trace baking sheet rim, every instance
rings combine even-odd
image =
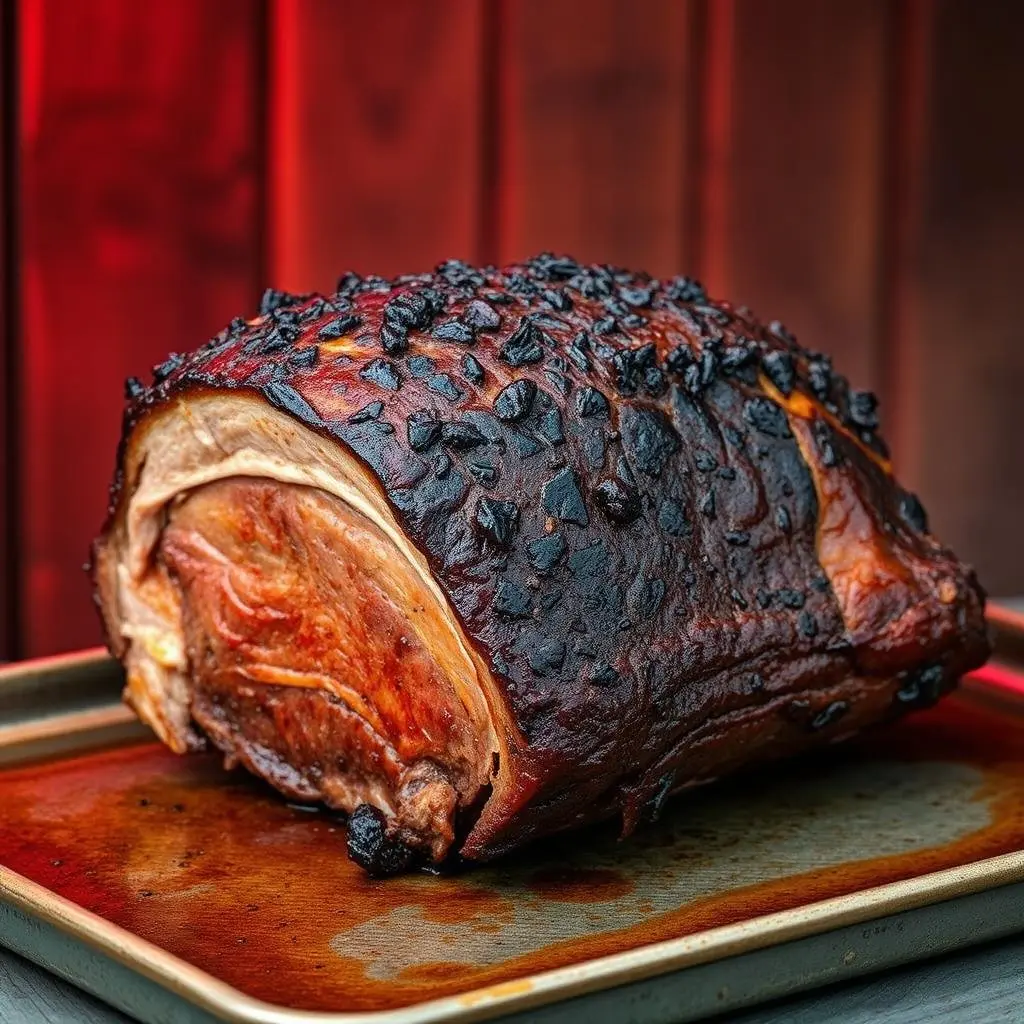
[[[519,1011],[558,999],[563,999],[779,944],[1024,880],[1024,851],[1017,851],[704,931],[430,1001],[387,1010],[330,1012],[298,1010],[252,998],[182,959],[0,865],[0,898],[150,979],[214,1015],[239,1024],[304,1024],[333,1021],[342,1024],[424,1024],[443,1021],[468,1022]]]

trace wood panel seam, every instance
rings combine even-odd
[[[899,394],[906,384],[906,347],[913,332],[912,314],[906,294],[909,284],[911,246],[920,213],[915,183],[921,173],[925,146],[931,6],[929,0],[907,0],[889,8],[886,62],[886,91],[890,98],[885,110],[879,233],[880,251],[877,269],[878,319],[874,351],[882,413],[897,470],[907,463],[908,451],[906,396]]]

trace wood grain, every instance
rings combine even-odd
[[[19,20],[21,280],[24,329],[16,373],[0,358],[0,482],[18,473],[0,511],[0,656],[11,651],[12,603],[24,619],[25,654],[95,643],[98,634],[80,566],[102,512],[118,429],[120,381],[176,349],[192,347],[237,312],[252,307],[265,275],[291,289],[330,287],[341,268],[387,273],[425,268],[448,256],[509,260],[548,248],[669,273],[696,269],[713,290],[786,322],[808,346],[829,350],[854,383],[879,389],[898,468],[928,503],[937,533],[974,562],[992,593],[1020,591],[1024,562],[1015,529],[1024,494],[1024,432],[1018,412],[1024,365],[1013,303],[1024,255],[1024,142],[1012,126],[1023,87],[1024,12],[1016,5],[975,5],[966,0],[836,1],[646,0],[641,12],[631,0],[405,0],[384,6],[327,0],[227,0],[223,3],[24,0],[3,6],[5,27]],[[270,25],[270,120],[263,106],[266,24]],[[26,526],[12,558],[11,505]],[[16,425],[21,470],[3,459]],[[2,602],[18,560],[18,601]],[[269,206],[264,211],[262,161],[269,150]]]
[[[0,1020],[25,1024],[128,1024],[129,1018],[65,981],[47,973],[28,961],[5,949],[0,948]]]
[[[924,964],[889,971],[875,977],[790,999],[732,1017],[731,1024],[817,1024],[822,1021],[838,1024],[972,1024],[1001,1021],[1012,1024],[1020,1019],[1020,1009],[1024,1002],[1024,976],[1019,968],[1024,958],[1024,938],[1015,938],[965,953],[949,955]]]
[[[6,4],[0,7],[0,661],[14,657],[15,625],[13,619],[15,581],[13,563],[13,522],[14,502],[13,432],[16,422],[12,375],[15,328],[16,292],[13,262],[14,225],[12,221],[15,208],[13,193],[13,93],[15,49],[14,5]]]
[[[328,290],[345,269],[385,275],[428,270],[446,258],[478,258],[482,159],[481,130],[484,109],[482,0],[399,0],[386,4],[308,0],[279,0],[272,4],[271,245],[271,273],[276,284],[294,290]]]
[[[777,0],[771,4],[717,0],[708,5],[705,121],[700,164],[703,222],[700,226],[700,271],[712,293],[749,306],[766,319],[781,319],[806,346],[833,353],[838,368],[861,387],[878,384],[879,257],[880,253],[888,18],[886,0],[843,0],[822,5],[818,0]]]
[[[503,6],[500,30],[499,251],[502,262],[523,258],[545,249],[567,252],[585,261],[611,262],[664,275],[681,272],[689,255],[685,248],[688,174],[688,133],[692,88],[689,59],[691,4],[674,0],[649,0],[640,6],[629,0],[512,0]]]
[[[127,374],[145,374],[170,351],[193,347],[257,301],[258,254],[256,61],[260,30],[260,5],[244,0],[140,4],[132,0],[101,0],[84,6],[73,0],[24,0],[21,9],[21,134],[24,334],[19,392],[23,403],[21,501],[24,577],[25,645],[30,655],[90,645],[100,637],[82,564],[103,515],[119,430],[122,382]]]
[[[920,68],[924,79],[918,113],[923,123],[905,136],[919,151],[904,152],[908,229],[895,266],[894,370],[900,416],[895,437],[897,464],[929,508],[935,533],[976,566],[990,594],[1019,594],[1024,576],[1024,551],[1019,534],[1024,495],[1024,360],[1019,309],[1024,253],[1024,134],[1017,130],[1024,87],[1024,7],[1017,4],[975,4],[965,0],[948,0],[940,4],[915,3],[920,17],[915,29],[926,36],[917,46],[929,55]]]

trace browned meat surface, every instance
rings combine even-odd
[[[191,356],[170,358],[149,388],[130,381],[130,402],[110,518],[94,554],[97,591],[112,649],[127,666],[127,699],[169,745],[182,752],[210,742],[291,796],[354,812],[352,849],[372,869],[376,850],[410,848],[439,861],[452,849],[469,858],[488,858],[539,835],[617,813],[628,832],[673,792],[748,764],[834,741],[938,697],[987,655],[982,592],[972,572],[930,535],[920,502],[897,484],[879,435],[874,396],[852,390],[824,356],[801,349],[778,324],[765,327],[744,310],[710,302],[695,281],[666,282],[544,255],[504,272],[449,263],[433,274],[387,282],[347,275],[328,298],[267,293],[259,318],[237,322]]]
[[[390,544],[367,519],[324,491],[238,476],[200,487],[172,511],[160,545],[164,561],[181,590],[185,643],[193,680],[192,717],[219,746],[290,795],[352,809],[364,802],[387,808],[404,837],[431,846],[440,857],[452,842],[455,807],[473,802],[491,770],[485,708],[464,704],[421,634],[429,634],[431,601],[424,586],[411,589],[402,574],[392,571]]]

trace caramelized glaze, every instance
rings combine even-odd
[[[385,1009],[519,979],[535,972],[1019,849],[1024,843],[1024,724],[964,695],[829,754],[699,790],[671,802],[665,818],[620,845],[607,825],[546,841],[497,865],[448,876],[419,875],[372,882],[344,856],[344,824],[330,816],[294,808],[243,772],[225,774],[214,756],[177,757],[158,744],[146,744],[0,772],[0,862],[255,997],[309,1011]],[[817,834],[835,837],[832,842],[807,842]]]

